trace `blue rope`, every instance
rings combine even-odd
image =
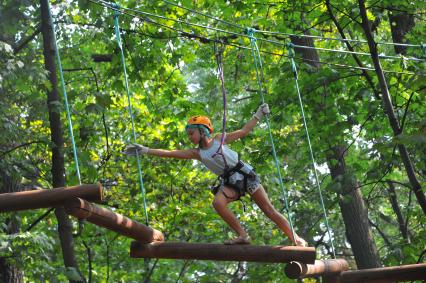
[[[51,12],[50,3],[48,0],[48,7],[49,19],[52,24],[54,42],[54,46],[55,52],[57,58],[60,76],[61,82],[62,92],[63,92],[66,109],[69,129],[71,139],[72,143],[73,153],[74,157],[75,167],[79,184],[81,185],[81,178],[78,159],[77,153],[77,149],[74,137],[73,130],[73,126],[70,111],[68,100],[67,92],[65,87],[65,83],[63,71],[60,54],[58,49],[57,46],[57,41],[56,36],[55,27],[53,23]]]
[[[131,94],[129,88],[128,77],[127,73],[125,60],[124,53],[121,40],[121,35],[119,25],[120,6],[112,2],[112,6],[114,9],[115,38],[116,37],[117,44],[120,50],[121,58],[123,69],[128,102],[128,111],[131,118],[132,131],[133,137],[133,142],[136,143],[137,141],[134,123],[134,118],[131,101]],[[148,226],[148,217],[146,199],[145,195],[145,191],[142,174],[141,164],[140,157],[138,151],[136,151],[136,156],[138,168],[138,172],[140,184],[141,191],[143,200],[146,223]]]
[[[295,234],[292,221],[291,215],[291,211],[288,203],[287,192],[284,186],[282,179],[280,166],[276,151],[271,129],[269,119],[266,115],[266,121],[268,129],[269,137],[271,142],[273,155],[274,159],[280,186],[285,204],[286,209],[290,226],[293,236],[294,240],[296,240]],[[259,50],[256,42],[256,38],[254,36],[254,30],[249,27],[246,31],[250,39],[256,72],[256,76],[259,87],[259,92],[261,96],[262,104],[265,100],[263,93],[263,86],[262,82],[263,78],[263,70],[262,63]]]
[[[287,45],[288,53],[290,60],[295,81],[296,89],[298,94],[299,102],[301,110],[304,126],[308,142],[310,153],[311,158],[314,171],[315,178],[320,199],[325,220],[327,231],[329,237],[333,255],[334,258],[336,258],[334,245],[333,244],[333,239],[330,230],[327,214],[325,207],[318,176],[315,164],[316,164],[311,143],[309,133],[305,116],[303,103],[299,86],[298,82],[298,78],[297,69],[294,58],[295,53],[294,52],[294,46],[291,42]]]

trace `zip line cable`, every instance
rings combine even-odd
[[[191,12],[197,14],[214,20],[228,25],[230,26],[244,30],[244,28],[238,25],[221,19],[207,14],[203,13],[197,11],[183,6],[172,2],[170,1],[164,0],[162,1],[168,4]]]
[[[120,49],[121,61],[123,68],[124,77],[127,96],[128,104],[128,110],[131,120],[133,140],[134,143],[137,143],[137,140],[135,128],[134,118],[131,101],[131,95],[129,85],[127,72],[123,48],[121,39],[121,35],[119,25],[119,17],[120,13],[118,4],[114,10],[114,18],[115,36],[117,43],[118,48]],[[144,184],[142,174],[141,163],[139,153],[140,152],[136,151],[136,157],[137,161],[138,173],[140,185],[143,201],[146,226],[149,223],[147,210],[147,206],[145,192]]]
[[[345,42],[368,43],[366,40],[348,39],[337,38],[312,35],[298,34],[279,32],[264,30],[258,30],[254,30],[258,33],[268,34],[275,35],[281,35],[289,37],[294,36],[294,37],[311,38],[315,38],[321,40],[338,41]],[[165,2],[178,7],[204,16],[224,23],[241,29],[245,29],[245,28],[236,24],[222,20],[222,19],[208,15],[180,5],[174,4],[171,1],[163,0]],[[415,47],[422,48],[422,44],[395,43],[393,42],[382,42],[380,41],[376,44],[387,45],[391,45],[409,47]]]
[[[230,34],[236,36],[248,38],[247,34],[239,33],[235,32],[208,26],[184,21],[178,19],[174,19],[159,15],[134,9],[121,7],[121,9],[143,15],[157,18],[169,21],[173,21],[182,24],[215,31]],[[342,50],[325,48],[305,46],[299,45],[294,45],[295,48],[299,48],[316,50],[323,51],[340,53],[347,54],[351,54],[365,56],[371,56],[371,53]],[[425,62],[426,60],[413,57],[392,56],[386,55],[378,55],[380,59],[403,60],[414,61],[418,61]],[[257,38],[258,41],[262,41],[278,45],[279,45],[285,48],[286,44],[275,40]],[[111,4],[103,4],[108,2],[100,0],[88,0],[91,2],[113,9]],[[148,18],[148,21],[152,21],[152,20]]]
[[[361,70],[371,71],[375,71],[374,68],[354,66],[342,64],[321,61],[308,59],[295,58],[295,60],[300,61],[307,61],[326,65],[333,66],[340,68],[352,69]],[[146,22],[175,31],[180,34],[184,36],[191,36],[194,38],[205,39],[203,40],[215,42],[217,40],[208,38],[207,37],[198,35],[194,33],[189,33],[157,22],[153,20],[144,18]],[[418,76],[426,76],[426,74],[422,73],[405,72],[395,71],[383,70],[384,73],[398,74]],[[260,54],[261,53],[277,56],[281,56],[288,57],[288,55],[281,53],[277,53],[263,50],[259,50]],[[222,42],[223,44],[237,48],[246,49],[250,49],[252,48],[228,42]],[[141,18],[134,14],[127,12],[120,12],[124,15],[133,18]],[[93,0],[89,0],[89,1],[99,5],[101,4]],[[102,6],[116,10],[116,9],[108,6],[102,5]],[[426,61],[426,56],[424,56],[424,57]]]
[[[363,67],[353,66],[342,64],[327,62],[322,61],[303,58],[297,58],[296,56],[295,60],[300,61],[306,61],[316,63],[333,66],[340,68],[351,69],[362,70],[371,71],[375,71],[375,69],[373,68]],[[393,71],[383,70],[384,73],[400,74],[416,76],[426,76],[426,73],[401,72],[397,71]],[[260,53],[268,54],[270,55],[289,58],[289,55],[284,53],[277,53],[263,50],[259,50]],[[251,50],[251,48],[249,47],[227,42],[226,45],[232,46],[236,48]]]
[[[295,81],[295,84],[298,96],[300,106],[305,130],[311,157],[313,169],[315,177],[318,192],[320,197],[320,201],[322,208],[326,226],[327,228],[327,232],[331,246],[333,255],[333,258],[336,258],[335,248],[333,243],[333,239],[330,231],[331,231],[329,224],[326,210],[323,197],[319,180],[317,172],[315,160],[311,143],[310,137],[306,120],[305,115],[303,103],[299,86],[298,79],[297,68],[294,59],[295,52],[294,54],[293,44],[288,44],[288,49],[290,60],[291,65]]]
[[[346,39],[327,37],[318,36],[314,35],[296,34],[280,32],[269,31],[265,30],[258,30],[254,30],[258,33],[268,34],[275,35],[281,35],[289,37],[293,36],[298,37],[310,38],[314,38],[322,40],[337,41],[345,42],[368,43],[367,41],[363,40],[350,39]],[[194,10],[172,2],[171,1],[163,0],[163,2],[180,8],[206,17],[240,29],[245,30],[245,28],[241,26],[204,13]],[[387,45],[392,45],[410,47],[417,47],[421,48],[423,45],[413,44],[402,43],[382,42],[377,42],[378,44]]]
[[[296,242],[296,237],[291,216],[291,211],[288,202],[288,195],[287,191],[284,186],[283,181],[281,174],[281,167],[277,155],[273,138],[269,118],[266,114],[265,118],[267,124],[269,137],[270,139],[272,150],[273,155],[278,177],[280,189],[281,189],[287,213],[290,226],[294,241]],[[256,77],[259,88],[259,95],[260,93],[262,103],[265,103],[265,100],[263,92],[263,86],[262,81],[264,80],[263,75],[263,70],[262,63],[258,47],[256,42],[256,38],[253,35],[253,29],[247,29],[247,34],[250,38],[251,48],[253,56],[256,73]]]
[[[73,132],[73,127],[68,99],[67,91],[66,90],[62,64],[60,55],[59,50],[57,46],[57,41],[55,27],[53,23],[51,12],[50,1],[46,1],[48,2],[48,11],[49,19],[52,24],[53,36],[53,42],[59,69],[61,84],[67,115],[69,130],[72,144],[75,166],[76,172],[79,184],[81,185],[81,177],[80,172],[76,145]]]

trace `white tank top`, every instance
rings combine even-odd
[[[212,145],[207,149],[199,149],[199,153],[201,158],[201,162],[212,172],[217,175],[222,175],[224,171],[225,167],[225,162],[224,164],[223,156],[219,154],[215,154],[220,146],[220,142],[214,138]],[[236,166],[238,162],[238,154],[227,146],[223,144],[222,153],[226,159],[227,164],[230,169]],[[252,170],[252,167],[244,163],[244,169],[248,171]],[[239,174],[233,174],[239,179],[237,176],[243,176]]]

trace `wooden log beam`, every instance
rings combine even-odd
[[[80,219],[84,219],[94,224],[108,229],[120,234],[134,239],[142,243],[150,243],[154,241],[163,241],[165,236],[159,231],[132,220],[122,215],[98,206],[79,198],[74,198],[67,201],[64,206],[67,213]]]
[[[388,267],[368,269],[349,271],[342,272],[340,276],[340,282],[344,283],[357,282],[396,282],[401,281],[422,280],[426,280],[426,262],[421,264],[416,264]]]
[[[51,189],[47,189],[8,193],[0,194],[0,212],[14,211],[43,208],[52,207],[63,205],[65,200],[74,197],[78,197],[95,202],[102,202],[102,188],[101,184],[86,184],[72,187],[64,187]]]
[[[287,264],[285,268],[285,272],[286,276],[292,279],[296,279],[300,278],[311,277],[321,275],[329,276],[339,274],[343,271],[347,271],[349,267],[348,262],[343,259],[332,259],[328,260],[315,260],[315,264],[307,264],[299,262],[293,261]]]
[[[314,263],[316,254],[313,247],[277,246],[232,245],[202,243],[190,243],[168,242],[145,244],[146,245],[136,242],[132,242],[130,250],[130,256],[134,258],[155,258],[178,259],[216,260],[217,261],[244,261],[257,262],[286,263],[292,261],[298,261],[306,263]]]

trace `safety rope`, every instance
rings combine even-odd
[[[119,24],[120,6],[112,2],[112,8],[114,8],[114,15],[115,35],[118,47],[119,47],[121,56],[121,60],[123,68],[128,104],[128,110],[131,120],[133,140],[134,143],[137,143],[137,141],[134,123],[134,118],[131,101],[131,95],[129,87],[128,78],[125,60],[123,47],[122,46],[120,29]],[[142,174],[141,163],[139,153],[140,152],[136,151],[136,155],[138,171],[140,186],[143,200],[145,217],[145,221],[148,226],[148,222],[149,224],[147,209],[144,184]]]
[[[321,204],[322,208],[327,229],[327,231],[332,250],[333,255],[334,259],[336,257],[335,253],[335,249],[333,243],[333,239],[330,230],[331,230],[329,224],[326,210],[322,194],[319,180],[316,168],[316,164],[311,143],[307,124],[305,116],[303,103],[299,86],[298,81],[298,76],[297,69],[294,58],[295,53],[293,44],[289,43],[287,46],[288,52],[295,81],[296,88],[298,95],[299,102],[301,110],[304,126],[308,142],[314,173]]]
[[[262,85],[263,77],[263,70],[262,63],[258,47],[256,42],[256,38],[254,36],[254,29],[250,28],[247,28],[246,32],[250,40],[253,55],[257,81],[259,86],[259,92],[261,96],[262,103],[266,102],[265,101],[263,90],[263,83]],[[274,159],[275,163],[280,186],[288,215],[288,219],[293,236],[294,240],[296,240],[295,234],[292,221],[290,208],[288,203],[287,192],[284,186],[281,174],[280,166],[275,147],[271,129],[268,115],[265,118],[267,125]]]
[[[66,108],[68,124],[71,139],[73,151],[75,166],[77,176],[79,184],[81,185],[81,177],[80,172],[76,145],[73,132],[73,127],[68,99],[67,92],[65,87],[65,83],[63,71],[60,54],[57,45],[57,41],[55,27],[53,23],[51,12],[50,2],[48,1],[48,8],[49,20],[52,24],[53,35],[53,39],[54,47],[58,63],[59,70],[62,90],[64,96],[64,100]]]
[[[220,147],[217,149],[216,154],[215,152],[212,156],[213,159],[216,155],[218,155],[222,156],[223,162],[224,160],[225,170],[229,169],[227,161],[223,153],[223,146],[225,142],[226,135],[227,107],[227,96],[224,79],[223,69],[222,58],[222,54],[223,50],[219,50],[216,45],[216,42],[215,45],[215,53],[217,64],[217,66],[218,76],[221,82],[221,89],[223,101],[223,109],[222,130],[222,134]]]

